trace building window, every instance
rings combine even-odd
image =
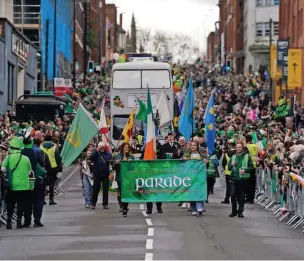
[[[111,29],[109,29],[108,32],[107,38],[109,39],[107,39],[109,48],[111,47]]]
[[[8,64],[8,79],[7,83],[8,99],[8,103],[9,105],[13,105],[14,95],[14,65],[12,65],[9,61]]]
[[[269,22],[265,22],[267,23],[256,23],[256,36],[269,36],[270,34],[270,29]],[[279,35],[279,22],[274,22],[273,25],[273,34],[271,35]]]
[[[269,23],[264,23],[265,31],[264,37],[265,36],[269,36],[270,34],[270,28]]]
[[[278,34],[279,36],[279,22],[274,22],[273,25],[273,35],[277,36]]]
[[[279,1],[281,0],[256,0],[256,6],[259,7],[267,7],[275,5],[279,6],[277,5],[279,5]]]
[[[257,0],[256,3],[257,6],[263,6],[264,2],[264,0]]]
[[[264,23],[256,23],[256,36],[263,36],[264,30]]]

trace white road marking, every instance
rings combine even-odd
[[[146,222],[148,226],[153,226],[153,224],[151,220],[152,219],[146,219]]]
[[[154,236],[154,228],[148,228],[148,236],[150,237]]]
[[[153,260],[153,253],[146,253],[145,256],[145,260],[148,260],[146,261],[151,260],[149,261]]]
[[[144,210],[144,204],[140,204],[140,209],[143,210]]]
[[[146,249],[151,249],[149,250],[153,249],[153,239],[147,239],[146,242]]]
[[[58,185],[62,186],[67,180],[69,180],[72,176],[79,168],[79,166],[77,166],[63,181]]]
[[[142,211],[143,216],[147,217],[149,215],[145,212],[147,211]]]

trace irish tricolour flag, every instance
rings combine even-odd
[[[148,88],[147,99],[147,109],[146,114],[147,112],[147,126],[146,141],[144,155],[144,160],[152,160],[156,159],[156,143],[155,128],[153,112],[150,94],[149,90]]]

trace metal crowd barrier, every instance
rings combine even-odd
[[[304,227],[304,181],[302,177],[293,173],[284,174],[281,180],[278,177],[278,172],[274,170],[267,167],[266,168],[258,167],[256,175],[256,193],[257,203],[266,209],[272,211],[277,218],[282,222],[286,222],[287,225],[290,225],[294,230],[300,226]]]

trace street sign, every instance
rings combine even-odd
[[[272,44],[270,48],[270,76],[272,79],[276,79],[277,75],[277,46],[276,44]]]
[[[288,54],[289,44],[289,40],[278,40],[277,45],[277,72],[280,78],[281,77],[282,77],[282,81],[287,82],[287,70]],[[285,58],[286,56],[286,60],[285,62]],[[285,74],[286,72],[286,76]]]
[[[301,49],[289,49],[288,52],[288,89],[302,88],[302,78],[303,68],[302,64],[303,50]]]
[[[72,80],[70,79],[58,78],[54,78],[54,95],[58,97],[63,97],[64,95],[65,94],[72,95]]]

